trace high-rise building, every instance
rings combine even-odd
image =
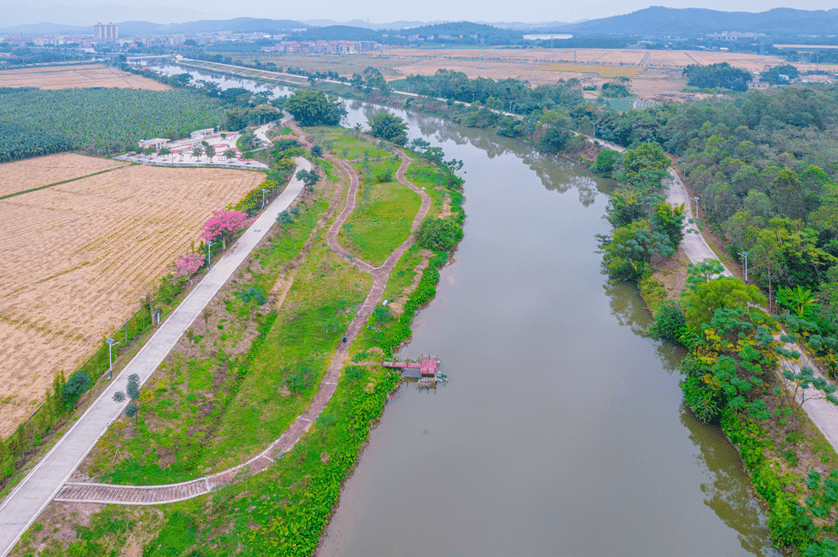
[[[118,25],[111,23],[104,25],[100,22],[94,25],[94,39],[101,41],[115,41],[118,37]]]

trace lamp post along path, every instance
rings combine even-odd
[[[112,350],[113,346],[121,343],[115,341],[113,338],[108,338],[106,342],[108,343],[109,347],[109,380],[113,379],[113,369]]]

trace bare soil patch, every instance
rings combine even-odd
[[[78,66],[64,66],[29,68],[14,70],[7,70],[0,72],[0,87],[34,87],[46,90],[88,88],[98,87],[140,89],[159,91],[170,90],[170,87],[154,80],[132,74],[115,68],[102,65],[80,65]]]
[[[0,196],[6,195],[68,180],[123,166],[128,163],[123,162],[68,153],[63,153],[8,163],[0,164]]]
[[[170,263],[196,243],[201,224],[211,216],[211,212],[234,202],[263,180],[263,173],[216,169],[181,169],[133,166],[0,201],[0,213],[4,217],[0,226],[6,240],[0,248],[0,360],[4,364],[0,370],[0,435],[7,436],[42,400],[59,369],[71,373],[96,350],[103,337],[121,325],[135,311],[146,294],[145,285],[150,287],[165,274]]]

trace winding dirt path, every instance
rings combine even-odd
[[[375,267],[351,254],[337,241],[340,229],[355,209],[360,179],[356,171],[344,160],[327,154],[323,157],[333,164],[349,179],[345,206],[327,232],[327,245],[345,260],[373,277],[373,286],[343,335],[347,340],[338,347],[311,403],[280,436],[263,451],[246,462],[224,471],[182,483],[151,486],[118,485],[84,482],[67,482],[53,500],[64,502],[75,502],[132,505],[158,505],[186,500],[210,493],[215,488],[235,483],[266,469],[281,455],[291,450],[316,420],[333,397],[351,346],[381,298],[392,270],[401,257],[414,242],[412,233],[419,225],[430,209],[431,201],[428,195],[406,179],[405,173],[411,161],[403,151],[397,151],[402,162],[396,174],[398,180],[420,196],[422,200],[420,208],[413,220],[409,237],[395,250],[380,267]],[[289,123],[304,145],[311,146],[310,141],[296,125]]]

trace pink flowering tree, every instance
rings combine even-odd
[[[199,237],[205,240],[214,242],[220,239],[222,241],[223,249],[226,249],[226,240],[235,233],[245,229],[250,224],[251,220],[246,213],[230,210],[222,210],[220,211],[212,211],[214,216],[203,225],[203,232]]]
[[[176,281],[182,278],[189,279],[193,275],[204,265],[206,258],[205,254],[202,252],[196,252],[198,253],[182,254],[178,259],[169,269],[172,274],[175,281]]]

